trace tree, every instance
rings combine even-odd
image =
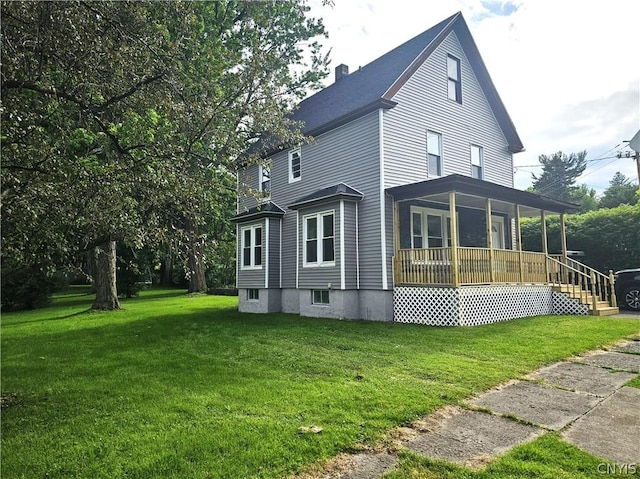
[[[539,177],[532,173],[533,183],[533,189],[535,193],[551,197],[569,202],[571,201],[571,194],[575,189],[574,185],[578,177],[583,173],[586,168],[586,151],[567,155],[561,151],[550,155],[540,155],[538,159],[542,166],[543,170]]]
[[[270,2],[2,2],[2,215],[3,265],[26,266],[47,270],[68,262],[80,252],[97,247],[110,264],[101,262],[105,288],[98,288],[95,307],[117,307],[117,292],[111,275],[115,268],[113,241],[120,241],[137,248],[144,244],[166,242],[171,235],[188,238],[179,243],[190,247],[192,277],[203,278],[199,270],[205,266],[204,244],[211,239],[205,228],[219,198],[225,198],[227,185],[219,179],[235,172],[236,159],[266,130],[281,141],[300,141],[299,127],[286,118],[294,104],[326,75],[327,60],[315,38],[324,34],[322,22],[306,17],[306,2]]]
[[[631,182],[631,180],[619,172],[616,172],[614,176],[610,181],[609,186],[605,189],[598,205],[603,208],[613,208],[622,204],[635,205],[640,199],[640,195],[638,192],[638,185]]]
[[[587,186],[588,185],[583,184],[577,187],[573,188],[570,192],[570,202],[575,203],[580,205],[580,213],[584,213],[598,209],[598,200],[596,197],[596,190]]]

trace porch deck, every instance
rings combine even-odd
[[[396,286],[446,286],[455,287],[477,285],[542,285],[551,286],[554,290],[577,300],[588,307],[591,314],[611,314],[617,311],[616,299],[613,290],[613,274],[605,275],[579,262],[561,255],[551,256],[539,252],[469,247],[445,247],[441,248],[407,249],[398,250],[394,259],[394,281]]]

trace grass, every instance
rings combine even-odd
[[[151,290],[122,303],[125,310],[111,313],[86,311],[93,298],[79,287],[57,297],[51,307],[36,311],[2,314],[2,393],[8,400],[2,411],[2,478],[62,477],[69,478],[270,478],[288,476],[334,454],[380,439],[386,430],[562,358],[640,333],[639,323],[633,319],[566,316],[537,317],[473,328],[435,328],[413,325],[306,318],[283,314],[253,315],[237,313],[237,297],[187,296],[180,290]],[[552,437],[525,446],[524,454],[551,446],[551,451],[569,447]],[[407,455],[400,464],[429,474],[433,467]],[[315,425],[324,429],[320,434],[300,434],[299,428]],[[526,469],[526,463],[517,456],[511,462]],[[500,474],[510,478],[511,461]],[[440,477],[419,474],[393,477]],[[461,477],[453,468],[450,477]]]
[[[402,453],[396,468],[385,475],[383,479],[493,479],[497,478],[520,479],[538,478],[543,479],[579,479],[600,478],[609,476],[640,477],[640,469],[635,464],[629,465],[607,463],[561,440],[558,433],[546,433],[533,441],[515,448],[491,463],[484,469],[476,471],[442,461],[435,461],[424,458],[412,453]]]

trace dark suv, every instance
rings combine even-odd
[[[640,268],[636,268],[634,269],[628,269],[619,271],[615,273],[615,291],[619,307],[630,309],[636,311],[640,311]]]

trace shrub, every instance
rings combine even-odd
[[[635,205],[621,205],[615,208],[598,210],[576,215],[567,215],[566,219],[567,249],[572,250],[584,250],[585,256],[582,262],[601,272],[606,273],[610,270],[617,270],[634,267],[640,267],[640,203]],[[540,222],[539,218],[522,219],[521,228],[523,250],[542,251],[542,244]],[[553,254],[561,252],[560,235],[560,224],[559,215],[547,218],[548,251]]]

